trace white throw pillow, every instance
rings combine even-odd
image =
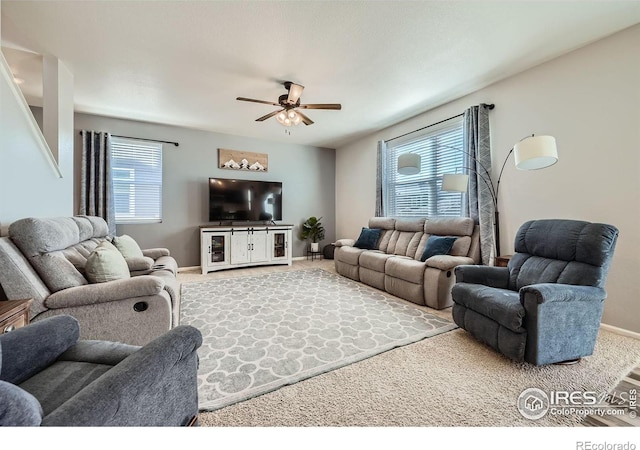
[[[131,237],[127,235],[120,236],[113,237],[113,242],[114,246],[118,249],[125,259],[132,258],[141,258],[144,256],[139,246],[135,240]]]
[[[85,272],[88,280],[92,283],[101,283],[121,279],[130,278],[129,268],[125,259],[118,249],[108,242],[104,241],[88,256],[85,268]]]

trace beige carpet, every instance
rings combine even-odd
[[[583,420],[580,416],[565,417],[547,416],[537,421],[524,419],[516,409],[516,399],[525,388],[534,387],[544,390],[589,390],[599,392],[609,392],[625,374],[640,361],[640,341],[601,330],[594,356],[583,359],[578,365],[537,367],[526,364],[516,364],[475,341],[463,329],[454,331],[397,349],[220,410],[199,415],[201,426],[484,426],[575,426]]]
[[[514,363],[474,340],[464,330],[456,330],[378,355],[368,359],[217,411],[200,415],[200,426],[415,426],[419,427],[452,426],[571,426],[580,424],[582,417],[545,417],[537,421],[526,420],[516,409],[516,399],[525,388],[536,387],[545,390],[589,390],[608,393],[635,366],[640,365],[640,341],[601,330],[594,355],[573,366],[550,366],[540,367]],[[312,268],[319,268],[336,273],[331,260],[308,261],[294,261],[293,266],[260,267],[217,272],[202,275],[196,270],[181,272],[177,277],[182,283]],[[439,311],[426,308],[432,314],[451,319],[451,308]]]

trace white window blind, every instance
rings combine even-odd
[[[419,135],[409,136],[400,141],[392,141],[387,144],[383,190],[384,212],[386,216],[412,218],[442,216],[462,216],[464,211],[463,204],[463,194],[441,191],[442,174],[449,173],[462,172],[464,159],[463,144],[463,123],[461,117],[446,122],[441,125],[426,130]],[[397,172],[397,164],[398,156],[404,153],[417,153],[421,159],[421,171],[414,175],[402,175]]]
[[[112,176],[114,188],[115,212],[116,223],[148,223],[161,222],[162,202],[162,144],[148,141],[143,141],[117,137],[111,137],[111,158]]]

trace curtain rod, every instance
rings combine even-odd
[[[143,138],[139,138],[135,137],[118,135],[112,134],[113,137],[118,137],[137,140],[141,140],[146,141],[163,143],[172,144],[177,147],[179,146],[179,143],[177,142],[161,140]],[[81,130],[79,134],[83,134]]]
[[[440,121],[426,126],[410,132],[397,136],[387,140],[384,142],[388,142],[408,135],[437,125],[443,123],[452,119],[460,117],[464,115],[464,113],[459,114]],[[495,104],[487,104],[483,103],[479,105],[485,107],[490,110],[491,110],[495,108]]]

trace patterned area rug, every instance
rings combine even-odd
[[[198,377],[200,410],[212,411],[338,368],[389,350],[455,329],[456,324],[430,314],[423,308],[387,296],[364,285],[319,269],[275,273],[256,277],[236,278],[182,284],[181,324],[194,326],[203,333],[203,344],[199,351],[200,364]]]

